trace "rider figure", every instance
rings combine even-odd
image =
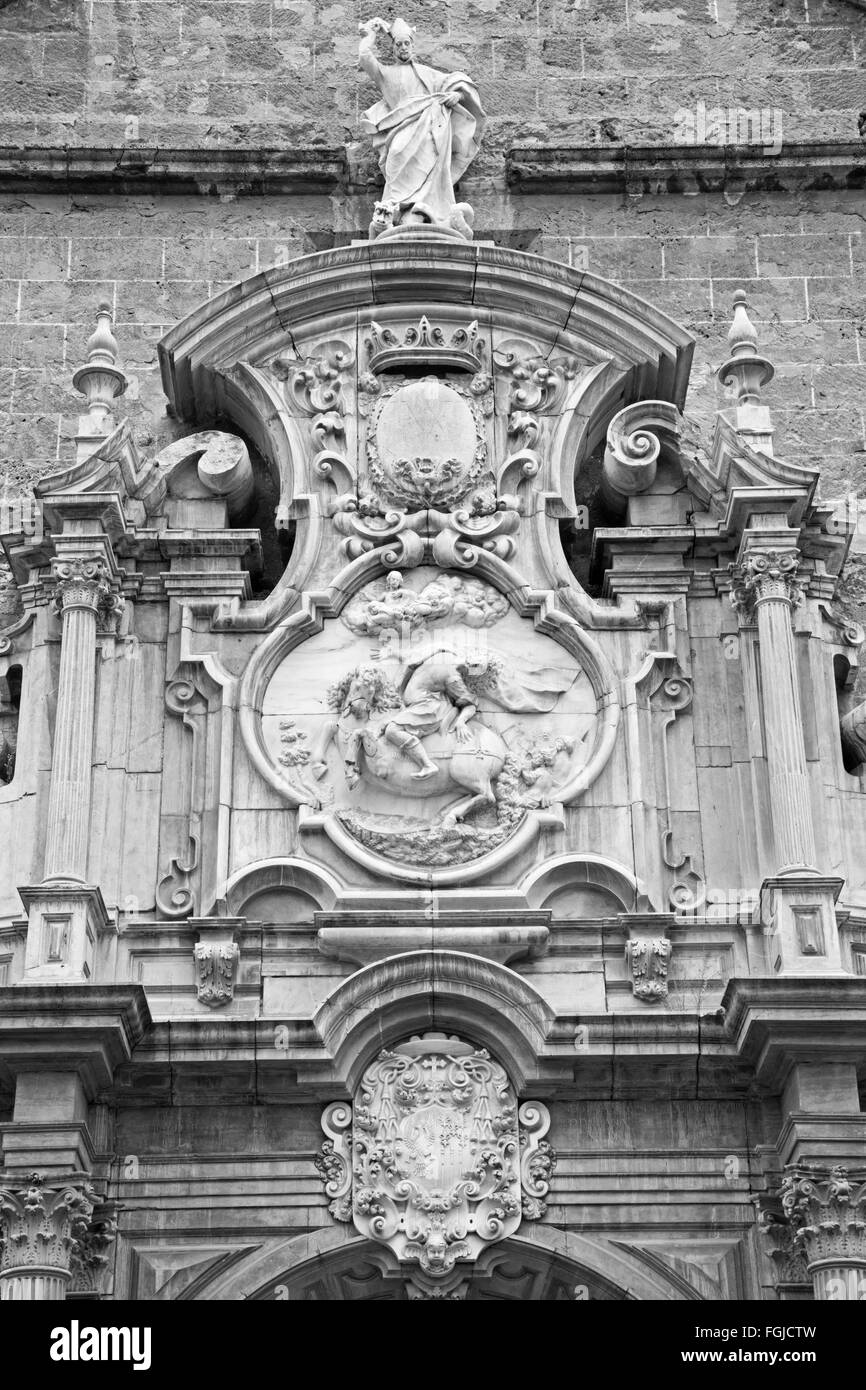
[[[427,734],[438,733],[444,735],[452,731],[458,743],[470,743],[471,733],[467,726],[477,712],[475,698],[463,680],[463,671],[471,676],[483,672],[486,663],[461,661],[451,649],[440,649],[409,664],[400,690],[405,707],[392,714],[382,731],[385,738],[419,766],[419,771],[412,776],[419,779],[435,776],[439,771],[438,765],[430,758],[421,741]]]

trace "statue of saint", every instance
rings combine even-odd
[[[371,238],[379,235],[390,226],[432,223],[448,227],[470,240],[472,211],[468,204],[455,202],[454,186],[476,155],[486,118],[475,86],[465,73],[445,73],[414,61],[412,30],[401,18],[390,24],[378,17],[360,25],[359,66],[376,83],[383,98],[364,114],[364,130],[372,135],[386,183],[371,226]],[[382,63],[376,53],[378,36],[391,35],[394,62]]]

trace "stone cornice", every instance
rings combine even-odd
[[[0,1061],[13,1072],[45,1068],[77,1070],[92,1094],[111,1083],[117,1065],[128,1060],[151,1026],[151,1018],[144,991],[140,985],[19,985],[0,989]]]
[[[595,146],[570,146],[514,145],[506,155],[507,184],[516,191],[538,193],[566,191],[573,193],[627,192],[637,194],[720,192],[734,184],[747,190],[788,191],[796,189],[827,191],[866,186],[866,146],[861,142],[828,141],[811,143],[786,141],[779,154],[766,153],[761,145]]]
[[[754,1067],[757,1080],[775,1090],[780,1090],[792,1065],[799,1061],[861,1061],[866,1058],[866,979],[840,975],[831,977],[731,979],[721,1002],[725,1013],[725,1030],[741,1058]]]
[[[813,189],[821,192],[866,186],[866,148],[855,141],[787,142],[779,154],[765,153],[763,145],[711,145],[571,146],[513,145],[505,157],[508,186],[519,192],[559,191],[565,184],[570,192],[692,193],[722,191],[733,183],[751,189],[772,190]],[[216,196],[228,192],[247,197],[274,194],[350,192],[354,188],[345,149],[341,146],[208,148],[0,146],[0,192],[106,192]]]
[[[347,159],[343,147],[269,148],[183,148],[16,147],[0,146],[0,192],[7,193],[26,189],[31,193],[64,191],[133,193],[138,192],[217,196],[225,192],[246,195],[293,193],[328,193],[347,185]]]
[[[689,1097],[742,1096],[754,1085],[749,1064],[739,1061],[718,1016],[668,1011],[660,1013],[644,1005],[637,1009],[614,1014],[557,1015],[533,1066],[534,1078],[521,1083],[521,1094],[540,1087],[558,1095],[581,1094],[584,1098],[609,1097],[613,1087],[619,1096],[655,1095],[658,1074],[647,1070],[647,1056],[664,1069],[667,1082]],[[122,1104],[168,1094],[173,1079],[208,1088],[210,1077],[219,1076],[228,1096],[245,1097],[254,1085],[260,1097],[284,1094],[287,1074],[292,1076],[299,1095],[324,1100],[351,1093],[341,1069],[312,1021],[275,1015],[269,1019],[200,1016],[156,1021],[129,1066],[121,1068],[113,1093]],[[449,1011],[437,1008],[429,1026],[456,1032]],[[513,973],[476,959],[476,967],[504,979]],[[415,1027],[394,1027],[385,1043]]]

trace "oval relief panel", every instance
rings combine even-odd
[[[457,878],[462,867],[502,854],[528,820],[556,805],[593,754],[599,722],[598,699],[586,671],[573,654],[519,616],[491,585],[475,577],[422,567],[407,574],[395,572],[364,587],[326,628],[290,653],[276,668],[263,696],[262,738],[270,760],[350,854],[386,874],[390,865],[423,873],[448,867]]]

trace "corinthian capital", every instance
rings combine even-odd
[[[76,1183],[54,1187],[47,1187],[43,1175],[32,1173],[23,1178],[21,1187],[0,1188],[0,1275],[50,1270],[65,1275],[71,1271],[76,1254],[87,1237],[96,1197],[88,1183]]]
[[[844,1167],[836,1166],[828,1170],[792,1169],[784,1177],[781,1190],[782,1209],[793,1231],[796,1243],[804,1255],[808,1268],[825,1261],[839,1265],[866,1263],[866,1180],[862,1177],[852,1179]]]
[[[61,614],[75,608],[83,608],[95,612],[101,626],[110,629],[115,625],[123,606],[123,599],[112,582],[111,572],[104,559],[98,557],[55,560],[52,570],[52,578],[54,585],[53,601],[56,611]]]
[[[786,550],[750,551],[738,562],[730,566],[733,581],[731,595],[732,606],[746,616],[763,600],[783,600],[795,608],[802,600],[803,580],[798,577],[800,554],[796,547]]]

